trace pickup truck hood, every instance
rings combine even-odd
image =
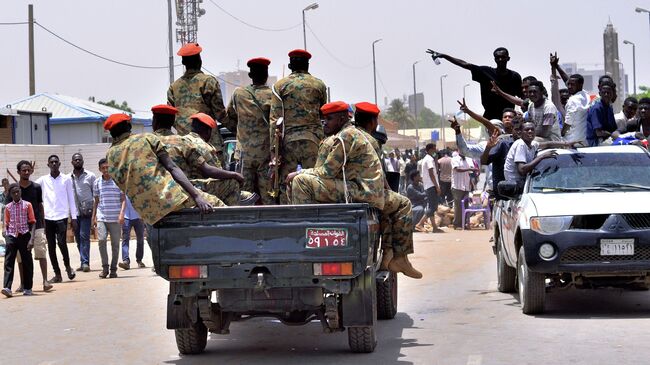
[[[599,191],[597,192],[546,193],[536,193],[528,194],[528,198],[533,202],[537,211],[535,215],[542,216],[577,215],[627,213],[650,213],[650,191],[617,191],[611,192]]]

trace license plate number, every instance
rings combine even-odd
[[[306,244],[306,248],[315,248],[338,247],[343,247],[347,246],[348,233],[347,229],[335,229],[313,228],[307,228],[306,235],[307,240]]]
[[[601,239],[601,256],[613,256],[634,255],[634,239]]]

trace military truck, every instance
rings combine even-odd
[[[167,328],[174,330],[178,348],[181,354],[196,354],[205,350],[208,332],[227,336],[231,323],[257,317],[273,317],[288,325],[302,325],[319,320],[325,333],[347,332],[349,347],[354,352],[373,352],[377,343],[375,326],[377,319],[392,319],[397,311],[397,275],[378,269],[382,254],[380,245],[378,213],[364,204],[323,204],[317,205],[235,207],[218,208],[209,214],[201,214],[195,210],[186,210],[170,214],[151,228],[150,241],[156,272],[170,283],[167,305]]]

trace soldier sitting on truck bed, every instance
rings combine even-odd
[[[109,173],[122,192],[131,200],[133,207],[147,224],[153,225],[169,213],[185,208],[197,207],[204,213],[210,212],[214,206],[224,206],[223,202],[216,197],[196,189],[181,170],[172,161],[163,142],[155,135],[150,133],[136,134],[131,134],[131,116],[124,114],[114,114],[108,117],[104,124],[104,129],[110,131],[113,141],[107,153],[107,158],[109,165]]]
[[[413,240],[412,205],[408,198],[391,190],[386,181],[383,190],[385,202],[381,214],[382,246],[384,254],[381,266],[395,272],[402,272],[409,277],[421,278],[422,274],[410,267],[409,272],[402,271],[403,264],[398,263],[402,260],[391,262],[393,257],[400,258],[413,253]],[[355,104],[355,123],[370,141],[379,158],[381,152],[379,143],[369,134],[378,126],[379,108],[374,104],[365,102]]]
[[[292,204],[328,203],[337,202],[364,202],[379,210],[383,210],[385,205],[384,186],[384,178],[380,160],[368,137],[351,123],[347,104],[339,101],[326,104],[320,109],[324,119],[324,132],[328,137],[321,142],[315,167],[288,174],[286,184],[291,186]],[[406,257],[407,250],[395,250],[395,256],[389,265],[396,272],[401,272],[408,276],[416,278],[422,277],[421,273],[414,269]]]
[[[174,124],[177,108],[167,105],[158,105],[151,108],[153,114],[152,127],[154,132],[166,146],[172,160],[186,175],[194,186],[199,186],[202,190],[219,198],[228,206],[237,205],[239,201],[240,189],[240,184],[243,180],[243,176],[237,173],[217,168],[218,163],[208,144],[193,130],[190,134],[183,136],[174,134],[171,129]],[[197,121],[201,124],[195,130],[205,132],[207,137],[212,131],[212,125],[216,124],[213,119],[206,115],[196,115],[190,117],[192,125]]]

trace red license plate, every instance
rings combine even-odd
[[[348,233],[347,229],[335,229],[313,228],[308,228],[306,231],[306,237],[307,239],[306,248],[314,248],[337,247],[343,247],[347,246]]]

